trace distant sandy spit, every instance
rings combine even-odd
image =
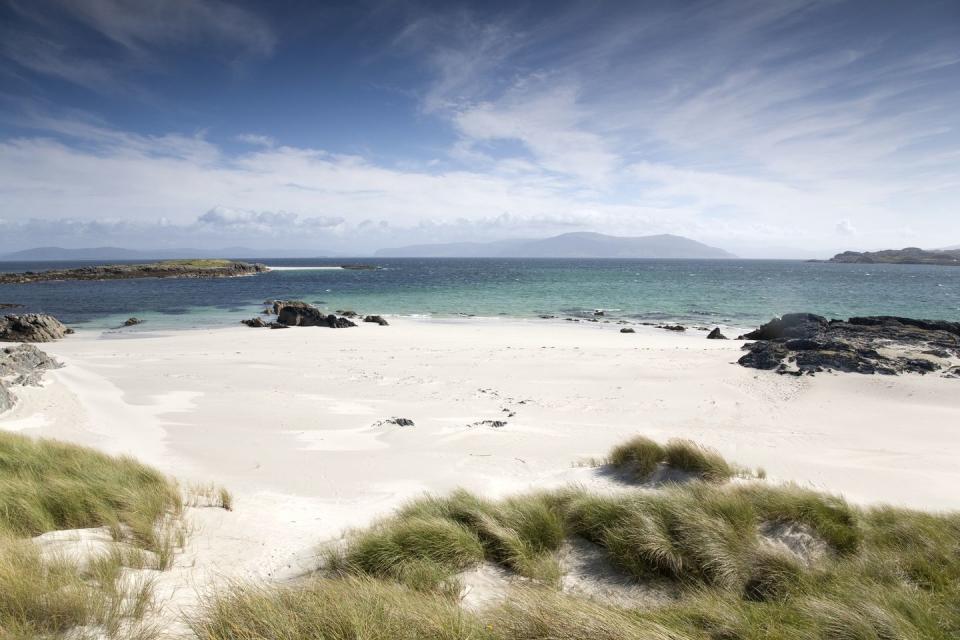
[[[197,510],[190,546],[159,584],[173,603],[186,607],[215,578],[288,579],[315,567],[317,546],[427,491],[443,492],[460,486],[490,496],[571,483],[599,486],[607,482],[597,470],[577,463],[639,432],[658,440],[686,437],[718,449],[729,461],[766,469],[770,477],[842,494],[856,503],[884,502],[936,510],[960,509],[960,385],[943,377],[836,375],[796,378],[737,366],[741,342],[706,340],[703,331],[677,333],[646,327],[621,335],[618,326],[492,319],[430,320],[391,318],[388,328],[366,323],[351,329],[305,328],[272,330],[241,327],[170,332],[83,332],[42,347],[67,365],[49,373],[45,388],[18,389],[21,401],[0,419],[0,428],[88,445],[112,453],[128,453],[186,482],[216,482],[235,494],[235,511]],[[414,426],[396,426],[390,418],[410,418]]]

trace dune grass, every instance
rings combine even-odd
[[[629,474],[637,480],[642,481],[650,477],[661,464],[673,469],[687,472],[711,482],[723,482],[738,474],[738,468],[730,464],[717,452],[688,440],[676,439],[668,441],[665,446],[643,436],[636,436],[612,449],[606,461],[612,467]]]
[[[155,631],[139,623],[152,604],[150,579],[132,579],[126,568],[165,568],[171,560],[174,545],[181,542],[176,524],[182,505],[179,489],[160,473],[130,459],[112,457],[81,447],[0,432],[0,637],[9,638],[68,637],[80,640],[86,637],[151,638]],[[51,530],[106,527],[117,541],[125,541],[124,551],[115,550],[97,557],[82,567],[63,559],[43,557],[39,549],[29,538]]]
[[[849,505],[841,498],[790,485],[772,486],[759,482],[721,483],[733,467],[711,452],[686,442],[669,443],[658,452],[658,444],[638,438],[611,452],[610,461],[642,468],[654,460],[697,471],[702,480],[655,489],[638,489],[602,494],[576,489],[534,493],[500,501],[485,500],[465,491],[414,501],[369,529],[349,534],[343,548],[331,553],[330,572],[300,588],[262,589],[238,586],[210,600],[194,625],[202,640],[438,638],[509,640],[671,639],[676,640],[912,640],[960,638],[960,514],[930,514],[888,507],[861,509]],[[664,586],[673,600],[638,601],[635,607],[618,607],[560,592],[558,549],[575,535],[599,545],[611,561],[642,583]],[[493,562],[530,580],[519,581],[503,603],[474,614],[456,607],[457,573],[482,561]],[[798,527],[818,542],[816,554],[793,551],[769,536],[772,523]]]

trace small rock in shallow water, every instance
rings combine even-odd
[[[128,327],[141,324],[144,322],[136,317],[132,317],[123,322],[123,326]]]

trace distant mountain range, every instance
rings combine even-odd
[[[246,247],[229,247],[218,249],[173,248],[169,249],[138,250],[115,247],[105,247],[70,249],[58,247],[39,247],[0,255],[0,261],[30,262],[35,261],[81,261],[88,260],[95,261],[114,260],[118,261],[205,258],[284,258],[307,257],[334,257],[338,255],[331,252],[309,252],[302,250],[257,250]]]
[[[419,245],[382,249],[376,252],[376,257],[475,257],[564,258],[650,258],[705,259],[736,258],[732,253],[683,237],[669,234],[634,237],[620,237],[588,232],[574,232],[543,239],[521,239],[487,242],[469,242]]]
[[[949,249],[927,250],[914,247],[909,247],[898,250],[885,250],[873,252],[861,252],[847,251],[836,255],[827,262],[839,263],[878,264],[925,264],[955,266],[960,266],[960,248]]]

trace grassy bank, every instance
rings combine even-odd
[[[238,586],[211,600],[194,627],[203,640],[396,638],[535,639],[656,638],[730,640],[840,638],[865,639],[960,638],[960,516],[930,514],[886,507],[864,509],[853,507],[840,498],[792,486],[774,486],[753,480],[724,483],[736,470],[714,453],[688,443],[659,444],[636,440],[611,452],[610,464],[628,467],[643,478],[662,465],[686,470],[700,479],[659,489],[633,488],[601,494],[575,489],[536,493],[493,502],[463,491],[417,500],[370,528],[349,535],[344,547],[328,553],[327,576],[297,587],[266,589]],[[663,599],[639,599],[629,608],[562,592],[564,543],[576,537],[599,548],[609,563],[638,583],[662,590]],[[496,564],[517,577],[505,602],[473,614],[458,607],[460,573],[483,562]]]
[[[179,489],[160,473],[130,459],[111,457],[85,448],[0,432],[0,638],[70,637],[79,640],[88,637],[151,638],[156,631],[138,623],[152,605],[149,579],[133,577],[126,568],[165,568],[170,562],[178,531],[163,524],[175,521],[182,507]],[[66,558],[47,558],[29,538],[51,531],[106,527],[118,545],[80,565]]]

